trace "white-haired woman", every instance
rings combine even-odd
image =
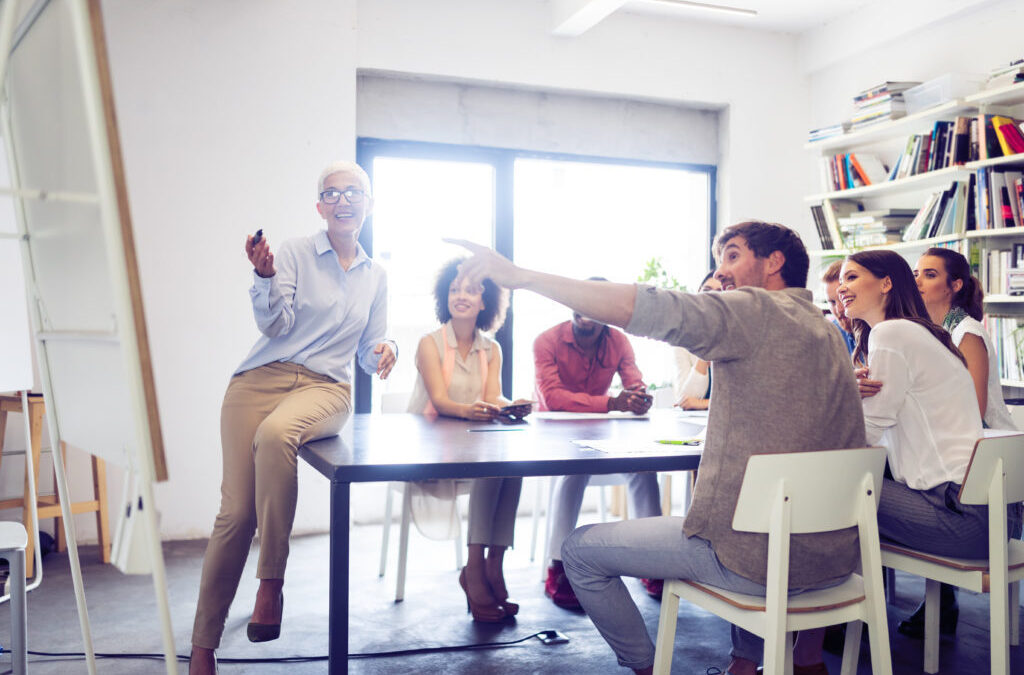
[[[279,637],[283,604],[282,587],[297,496],[297,450],[307,441],[338,433],[351,411],[351,362],[355,356],[365,372],[386,378],[394,364],[398,348],[386,338],[386,274],[361,248],[357,238],[372,204],[368,175],[354,162],[337,162],[327,167],[319,177],[317,210],[327,227],[313,235],[284,241],[275,256],[261,230],[247,238],[244,249],[254,268],[254,282],[250,292],[255,319],[261,335],[228,384],[221,411],[223,470],[220,510],[205,555],[192,640],[191,675],[217,672],[214,651],[219,644],[254,534],[259,533],[260,549],[256,575],[260,580],[247,638],[257,643]]]

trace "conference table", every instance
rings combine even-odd
[[[542,476],[692,470],[699,465],[701,446],[655,442],[690,440],[702,430],[707,420],[675,410],[654,409],[640,419],[627,414],[583,415],[537,413],[527,418],[526,424],[509,425],[412,414],[354,414],[339,435],[305,444],[298,455],[330,480],[329,627],[329,673],[347,673],[349,646],[349,557],[350,489],[351,483],[489,477]],[[591,440],[600,450],[579,444]]]

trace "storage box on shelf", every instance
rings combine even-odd
[[[824,263],[862,248],[885,248],[899,252],[912,264],[930,246],[951,246],[969,258],[986,292],[986,326],[992,336],[1006,395],[1024,396],[1024,296],[1007,284],[1007,272],[1018,265],[1024,278],[1024,148],[1012,141],[1013,129],[997,135],[992,118],[1004,117],[1024,122],[1024,82],[1011,85],[958,97],[901,118],[809,143],[804,147],[819,154],[824,192],[805,197],[823,248],[809,252]],[[889,213],[915,208],[919,213],[903,230],[903,241],[856,248],[842,236],[840,220],[848,221],[857,204],[866,212]],[[868,164],[881,163],[889,171],[884,180],[855,170],[853,159],[863,164],[862,157],[870,157]],[[970,123],[978,130],[984,123],[987,145],[970,148]],[[889,231],[884,237],[890,242],[896,237]],[[968,131],[964,148],[965,119]],[[957,83],[949,81],[950,92]],[[847,189],[835,189],[838,182]],[[940,99],[946,90],[939,87]]]

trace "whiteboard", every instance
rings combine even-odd
[[[6,97],[2,111],[10,175],[7,187],[15,192],[20,230],[26,236],[20,244],[33,299],[29,304],[44,388],[60,439],[121,466],[130,466],[146,480],[166,480],[167,476],[131,224],[102,25],[97,2],[89,2],[89,26],[73,20],[74,3],[54,0],[36,3],[17,31],[7,64]]]

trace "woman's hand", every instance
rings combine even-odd
[[[467,409],[465,415],[466,419],[481,421],[488,421],[492,420],[498,415],[500,408],[493,404],[479,400],[471,404],[467,405]]]
[[[856,369],[855,368],[854,372],[858,385],[861,398],[867,398],[876,395],[880,390],[883,382],[867,378],[869,374],[869,369],[865,367]]]
[[[677,404],[677,406],[684,410],[707,410],[709,407],[709,399],[691,396],[685,396]]]
[[[277,273],[274,264],[274,256],[270,249],[266,236],[260,238],[259,242],[254,242],[254,236],[248,234],[245,245],[245,252],[257,275],[264,278],[268,278],[273,276]]]

